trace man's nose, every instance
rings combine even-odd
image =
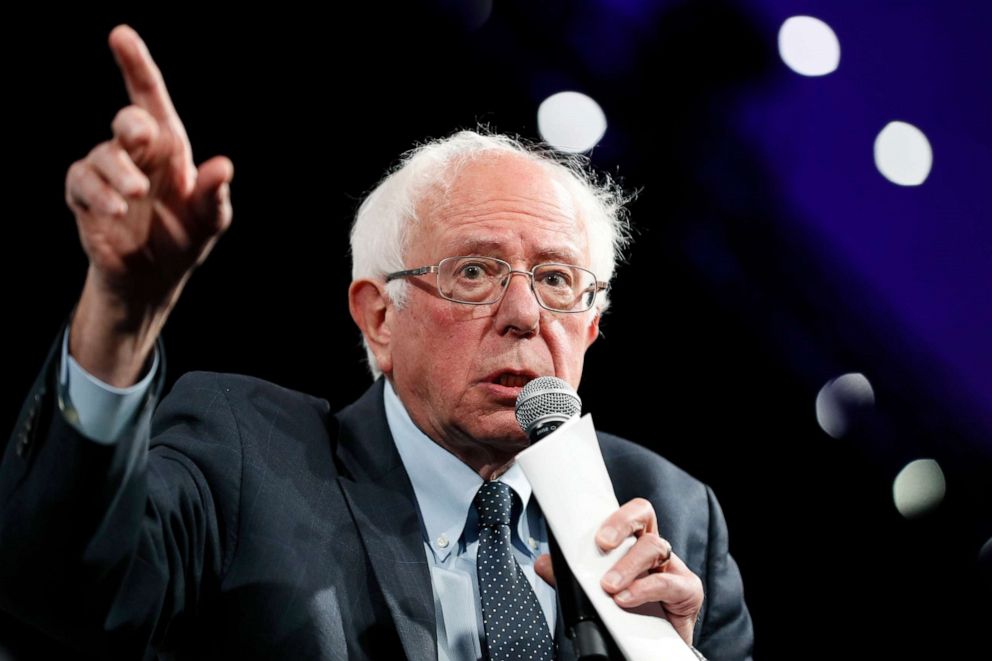
[[[521,335],[529,335],[536,334],[539,330],[541,310],[531,286],[531,273],[523,271],[511,271],[505,294],[499,303],[495,319],[497,332],[502,335],[511,332]]]

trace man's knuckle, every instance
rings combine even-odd
[[[633,581],[624,589],[630,594],[630,598],[628,601],[634,602],[643,599],[645,593],[643,581]]]
[[[630,501],[631,504],[636,506],[639,509],[652,509],[651,503],[646,499],[642,497],[636,497]]]
[[[115,129],[125,124],[132,115],[131,106],[125,106],[117,111],[111,123]]]
[[[82,162],[77,160],[68,167],[66,174],[66,182],[67,186],[73,185],[77,183],[82,173],[84,166]]]
[[[96,176],[91,167],[84,166],[76,168],[69,181],[69,187],[77,199],[90,196],[94,187]]]
[[[85,199],[76,191],[70,188],[67,188],[65,196],[65,200],[68,206],[75,211],[86,211],[88,207]]]
[[[662,556],[666,555],[669,547],[666,541],[657,534],[658,533],[647,533],[641,537],[645,544],[649,545],[653,553]]]
[[[120,122],[125,123],[137,121],[144,121],[147,115],[147,113],[141,107],[131,104],[121,108],[114,117],[114,122]]]
[[[114,163],[115,159],[115,153],[116,149],[114,144],[110,141],[106,141],[96,146],[93,151],[92,154],[91,162],[105,167],[110,164]]]

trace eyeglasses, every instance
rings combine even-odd
[[[595,275],[587,269],[573,265],[557,263],[545,263],[534,266],[530,271],[514,270],[508,262],[496,258],[479,256],[453,256],[441,260],[438,264],[390,273],[385,276],[387,282],[401,278],[435,273],[437,278],[437,289],[442,298],[458,303],[480,305],[492,304],[500,301],[507,289],[513,273],[529,276],[531,287],[540,306],[554,312],[578,313],[592,309],[597,293],[608,289],[608,283],[597,281]]]

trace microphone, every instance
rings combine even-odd
[[[530,381],[523,387],[516,400],[516,420],[532,442],[536,442],[559,427],[563,423],[581,413],[581,399],[572,387],[559,377],[543,376]]]
[[[607,661],[611,658],[610,651],[617,648],[605,631],[597,613],[570,570],[549,528],[548,539],[561,609],[560,615],[564,620],[566,634],[573,642],[577,658],[581,661]],[[528,382],[519,394],[516,403],[516,420],[533,444],[559,428],[564,422],[581,414],[581,400],[573,388],[565,381],[556,377],[544,376]]]

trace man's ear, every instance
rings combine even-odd
[[[385,374],[391,374],[391,331],[388,312],[390,303],[383,283],[366,279],[352,281],[349,290],[349,310],[354,321],[361,330],[377,361],[379,369]]]
[[[601,312],[597,310],[587,329],[586,345],[586,349],[588,349],[596,339],[600,336],[599,325],[601,318]]]

